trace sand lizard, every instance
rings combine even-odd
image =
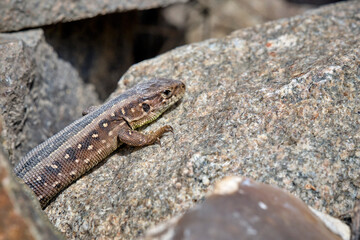
[[[154,79],[147,82],[139,84],[97,108],[93,108],[84,116],[71,124],[26,154],[16,166],[14,170],[17,176],[21,178],[35,193],[42,207],[46,207],[50,200],[57,194],[117,149],[120,144],[124,143],[131,146],[143,146],[152,144],[158,141],[163,134],[172,130],[171,126],[166,125],[149,134],[144,134],[134,130],[153,121],[184,95],[185,85],[181,81],[166,79]]]

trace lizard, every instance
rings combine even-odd
[[[98,107],[91,107],[83,113],[83,117],[77,120],[27,153],[14,168],[15,174],[33,190],[43,209],[47,206],[52,199],[61,191],[83,175],[118,148],[122,144],[139,147],[159,143],[162,135],[167,132],[173,132],[172,126],[167,125],[163,126],[152,132],[145,134],[135,130],[155,120],[172,105],[182,98],[185,92],[185,85],[182,81],[160,78],[156,78],[137,85]]]

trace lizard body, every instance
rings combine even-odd
[[[166,125],[149,134],[144,134],[134,130],[153,121],[184,95],[185,86],[181,81],[166,79],[153,79],[132,88],[97,108],[91,108],[89,113],[71,124],[26,154],[16,166],[14,170],[17,176],[21,178],[35,193],[43,209],[54,196],[100,162],[123,143],[133,146],[143,146],[155,143],[166,132],[173,131],[170,126]]]

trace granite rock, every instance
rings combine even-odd
[[[29,0],[25,1],[0,1],[0,32],[10,31],[14,31],[26,28],[32,28],[62,22],[67,22],[115,12],[120,12],[132,10],[143,10],[158,7],[163,7],[175,3],[182,2],[186,2],[186,0],[149,0],[145,1],[141,0],[110,0],[106,1],[100,0],[79,0],[75,1],[71,0],[58,0],[52,1]]]
[[[57,57],[57,55],[51,47],[45,42],[42,30],[31,30],[22,32],[9,34],[0,34],[0,109],[2,117],[4,121],[3,128],[3,136],[5,141],[1,142],[10,153],[12,165],[19,161],[21,157],[31,149],[47,139],[73,121],[81,116],[81,112],[88,107],[98,103],[93,87],[84,84],[72,66]]]
[[[346,240],[350,239],[350,228],[342,222],[331,219],[336,223],[332,224],[330,228],[301,201],[288,193],[278,188],[265,184],[256,182],[248,178],[234,177],[226,177],[215,185],[214,192],[207,197],[204,202],[191,209],[181,216],[175,218],[148,231],[145,236],[146,240],[175,239],[199,240],[224,239],[239,239],[239,235],[244,240],[253,240],[272,239],[276,240],[287,239],[341,239]]]
[[[16,240],[20,239],[25,240],[31,239],[48,240],[65,239],[51,224],[42,210],[32,191],[27,187],[16,180],[9,163],[8,156],[4,152],[3,148],[0,145],[0,224],[0,239],[9,240]]]
[[[215,181],[231,174],[249,177],[258,181],[275,185],[285,189],[316,209],[336,216],[352,209],[355,198],[359,197],[360,137],[360,73],[359,69],[360,51],[360,2],[346,2],[315,10],[293,18],[281,20],[238,31],[223,39],[214,39],[181,47],[151,60],[133,66],[120,80],[118,93],[142,80],[154,77],[165,77],[183,80],[187,86],[187,92],[183,100],[145,130],[153,130],[168,123],[174,127],[174,134],[163,137],[161,147],[157,145],[140,148],[122,147],[95,169],[65,190],[45,209],[52,222],[71,239],[107,238],[130,239],[141,236],[148,227],[184,211],[203,199],[206,193]]]

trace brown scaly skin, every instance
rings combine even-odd
[[[166,79],[154,79],[136,86],[99,107],[92,107],[84,112],[85,116],[72,123],[61,131],[32,150],[18,163],[14,170],[17,176],[21,178],[34,192],[38,198],[42,207],[46,207],[49,201],[58,193],[100,162],[123,143],[132,146],[145,146],[158,142],[163,134],[172,130],[171,126],[166,125],[149,134],[144,134],[135,130],[137,128],[153,121],[184,95],[185,86],[181,81]]]

